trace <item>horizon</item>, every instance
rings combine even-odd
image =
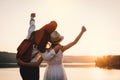
[[[106,55],[108,54],[102,55],[85,55],[87,54],[83,55],[73,55],[69,54],[71,55],[63,55],[66,56],[70,56],[79,57],[83,57],[81,56],[86,57],[97,57],[110,56],[120,56],[119,54],[110,54]],[[0,53],[6,53],[10,54],[8,53],[13,54],[18,54],[14,52],[2,51],[0,51]]]
[[[119,38],[120,30],[120,23],[119,25],[120,17],[120,1],[118,0],[96,0],[98,1],[90,0],[92,1],[84,0],[50,0],[52,1],[46,0],[14,0],[10,1],[6,0],[1,0],[0,3],[1,8],[0,6],[1,13],[0,18],[1,16],[0,25],[1,23],[0,29],[1,27],[0,34],[1,37],[0,42],[0,51],[14,52],[15,53],[17,52],[17,48],[22,41],[22,40],[26,38],[28,29],[29,27],[30,14],[33,12],[37,13],[36,14],[35,22],[36,28],[36,30],[40,29],[42,26],[48,23],[52,20],[55,20],[58,24],[57,30],[60,34],[64,36],[64,40],[60,44],[65,45],[74,40],[74,38],[78,35],[81,30],[81,28],[84,24],[87,30],[83,35],[76,45],[64,52],[65,55],[71,55],[75,56],[82,55],[94,55],[98,56],[107,55],[120,55],[120,36]]]

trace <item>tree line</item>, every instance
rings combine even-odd
[[[120,55],[109,55],[107,56],[97,57],[95,61],[96,65],[97,66],[102,68],[106,68],[110,69],[115,68],[116,69],[120,69]]]

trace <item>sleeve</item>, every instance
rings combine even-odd
[[[32,22],[31,20],[30,25],[28,32],[30,38],[31,33],[34,31],[35,31],[35,25],[33,24],[35,24],[33,20]]]
[[[36,21],[32,20],[31,19],[30,26],[35,26],[35,22]]]
[[[35,27],[34,26],[30,26],[29,30],[30,34],[35,30]]]
[[[47,61],[47,60],[51,60],[55,55],[56,54],[53,48],[52,50],[51,50],[48,52],[46,52],[42,54],[42,58]]]

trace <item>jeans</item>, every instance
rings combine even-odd
[[[23,80],[39,80],[39,67],[35,67],[25,66],[20,66],[20,73]]]

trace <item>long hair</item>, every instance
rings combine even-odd
[[[59,44],[53,44],[52,42],[50,48],[53,48],[57,45]]]
[[[46,30],[41,41],[38,45],[37,49],[41,52],[42,52],[42,53],[46,51],[46,45],[48,42],[49,40],[50,42],[50,32],[49,34]]]

